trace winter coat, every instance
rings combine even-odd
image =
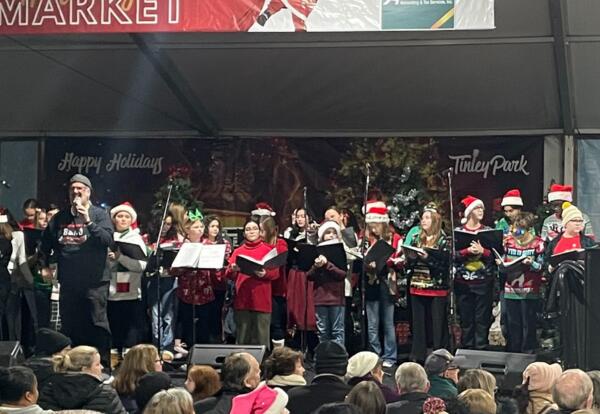
[[[25,407],[7,407],[0,405],[0,413],[3,414],[52,414],[56,411],[42,409],[39,405],[35,404]]]
[[[36,357],[34,356],[23,363],[23,365],[31,369],[34,373],[36,377],[38,384],[38,389],[42,389],[45,385],[48,380],[55,374],[51,357]]]
[[[444,400],[449,400],[457,397],[457,388],[455,383],[451,379],[443,377],[439,375],[430,375],[429,378],[430,385],[429,394],[431,396],[440,398]]]
[[[421,414],[424,402],[430,397],[427,393],[419,392],[412,392],[405,394],[401,395],[399,401],[387,405],[387,409],[386,414]]]
[[[60,410],[69,410],[82,409],[96,411],[109,414],[125,414],[126,412],[115,389],[94,376],[83,373],[69,373],[57,373],[51,377],[40,391],[39,405],[47,409]]]
[[[314,377],[310,385],[292,388],[288,393],[289,400],[286,408],[293,414],[309,414],[324,404],[338,402],[343,402],[346,396],[350,391],[352,387],[337,376],[330,374],[322,374]]]
[[[246,388],[241,389],[223,389],[214,396],[206,398],[195,403],[194,406],[195,413],[200,414],[230,414],[233,398],[239,395],[251,392],[253,390]]]

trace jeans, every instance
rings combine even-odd
[[[160,318],[160,337],[161,335],[160,346],[161,349],[171,349],[174,342],[177,305],[176,291],[177,289],[177,280],[173,277],[159,277],[160,299],[160,317],[159,319],[158,308],[156,278],[152,278],[148,283],[147,291],[148,299],[147,297],[148,304],[151,309],[152,319],[152,332],[154,345],[158,345],[158,327]]]
[[[344,322],[345,316],[345,306],[322,306],[316,305],[316,320],[319,342],[330,341],[328,340],[334,341],[343,346],[345,346],[345,326]]]
[[[393,298],[390,294],[386,292],[387,288],[380,290],[380,298],[376,301],[367,301],[366,304],[368,331],[368,337],[369,345],[372,351],[381,355],[384,361],[395,363],[397,359],[397,346],[394,323],[394,305]],[[379,337],[380,329],[380,317],[383,330],[384,343],[383,346],[383,354],[381,354],[382,351]]]

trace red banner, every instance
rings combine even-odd
[[[70,33],[169,32],[202,31],[247,31],[255,22],[266,0],[0,0],[0,34],[47,34]]]

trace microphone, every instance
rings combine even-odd
[[[438,175],[443,176],[448,174],[452,174],[454,172],[454,168],[453,167],[449,167],[439,172]]]
[[[0,184],[4,186],[5,188],[9,188],[10,189],[12,187],[10,183],[9,183],[5,180],[0,180]]]
[[[81,204],[81,197],[75,197],[73,200],[73,206],[74,216],[77,217],[79,216],[79,213],[77,209],[77,206]]]

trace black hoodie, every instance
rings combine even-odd
[[[41,389],[38,404],[45,409],[60,410],[71,410],[78,409],[91,410],[109,414],[127,414],[122,405],[116,390],[109,385],[104,383],[94,376],[83,373],[57,373],[47,380],[45,386]]]

